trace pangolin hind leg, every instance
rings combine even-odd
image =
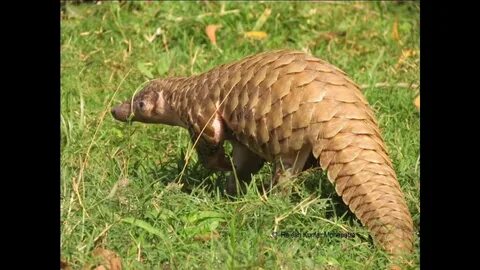
[[[293,154],[280,157],[280,159],[276,160],[274,166],[274,173],[269,189],[272,190],[274,186],[278,185],[278,191],[282,194],[286,196],[290,195],[291,187],[291,178],[295,176],[302,171],[311,166],[311,159],[312,147],[306,144],[297,152]]]
[[[249,183],[251,179],[251,175],[256,173],[263,167],[265,160],[256,154],[249,150],[247,147],[235,140],[232,140],[233,152],[233,162],[235,167],[235,171],[231,173],[231,174],[227,181],[226,191],[228,195],[234,196],[238,194],[238,191],[245,192],[246,187]]]

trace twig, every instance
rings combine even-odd
[[[93,243],[96,243],[110,228],[115,224],[113,223],[111,224],[106,226],[106,228],[94,239]]]
[[[183,176],[189,161],[189,160],[195,149],[195,147],[200,139],[200,138],[204,132],[207,126],[210,122],[216,115],[219,109],[223,104],[235,87],[235,85],[231,87],[231,88],[222,100],[218,105],[214,112],[212,114],[210,118],[209,118],[197,137],[191,149],[189,149],[185,158],[185,163],[180,174],[178,179],[177,182],[180,182]]]
[[[200,49],[197,47],[195,51],[194,55],[191,62],[191,74],[193,74],[193,68],[197,58],[198,53]]]
[[[222,16],[230,14],[238,13],[241,11],[238,9],[233,9],[235,10],[221,11],[220,13],[216,13],[210,12],[212,13],[206,13],[196,16],[197,19],[200,19],[204,17],[209,16],[217,15]]]
[[[290,215],[295,212],[299,209],[305,216],[306,212],[306,208],[313,203],[318,200],[318,197],[315,197],[315,195],[311,195],[302,201],[293,208],[286,213],[281,215],[281,216],[275,218],[274,222],[275,222],[274,230],[273,230],[276,234],[278,227],[279,223]]]
[[[360,88],[362,89],[371,88],[369,87],[377,88],[386,87],[390,87],[407,88],[416,89],[420,86],[418,84],[402,82],[403,83],[391,84],[384,82],[380,82],[382,83],[377,83],[373,85],[366,84],[360,85]]]

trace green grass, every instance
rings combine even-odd
[[[109,112],[111,105],[130,97],[138,86],[151,77],[197,74],[215,66],[255,53],[271,49],[290,48],[307,50],[343,69],[363,88],[365,95],[375,110],[401,185],[414,220],[415,230],[419,232],[420,209],[419,196],[419,115],[412,102],[419,93],[419,3],[300,3],[276,2],[254,3],[191,2],[133,3],[105,3],[100,4],[67,5],[62,17],[61,50],[61,255],[75,270],[94,262],[91,251],[98,246],[114,251],[121,257],[124,269],[382,269],[388,264],[388,256],[373,246],[366,230],[343,205],[322,173],[308,172],[301,175],[296,185],[297,193],[290,198],[271,196],[266,201],[260,197],[256,185],[270,177],[271,167],[266,165],[255,177],[245,196],[231,201],[221,194],[226,174],[210,172],[200,166],[194,155],[181,182],[175,182],[183,166],[183,157],[191,145],[186,131],[175,127],[139,124],[128,125],[114,121]],[[353,232],[355,237],[271,238],[275,226],[280,231],[292,231],[326,233],[337,232]],[[268,32],[267,40],[247,40],[242,32],[252,30],[266,8],[271,8],[271,15],[258,30]],[[217,33],[218,48],[210,44],[204,30],[208,24],[222,24]],[[416,237],[414,254],[409,260],[410,268],[419,269],[419,237]],[[153,35],[158,27],[164,32],[151,43],[145,38]],[[393,38],[392,30],[397,19],[399,40]],[[326,33],[335,33],[333,39]]]

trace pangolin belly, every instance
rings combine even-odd
[[[200,75],[166,81],[168,87],[173,88],[166,97],[182,118],[196,129],[198,133],[204,132],[208,135],[209,130],[204,128],[214,115],[219,115],[228,129],[239,142],[247,146],[250,150],[268,161],[278,160],[285,156],[290,156],[306,145],[310,147],[321,168],[327,172],[328,178],[335,186],[336,191],[351,210],[368,229],[377,243],[390,253],[408,252],[412,250],[413,236],[413,226],[411,217],[372,110],[359,88],[343,71],[324,61],[300,51],[281,50],[254,55],[233,63],[220,66]]]

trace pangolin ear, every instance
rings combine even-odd
[[[163,91],[161,91],[157,92],[158,96],[157,95],[156,108],[158,113],[163,114],[169,114],[171,109],[170,106],[165,100],[164,96]]]
[[[163,91],[159,91],[158,94],[156,106],[155,111],[156,109],[156,114],[158,115],[161,122],[165,124],[186,127],[186,126],[181,120],[178,114],[177,113],[166,100]]]

